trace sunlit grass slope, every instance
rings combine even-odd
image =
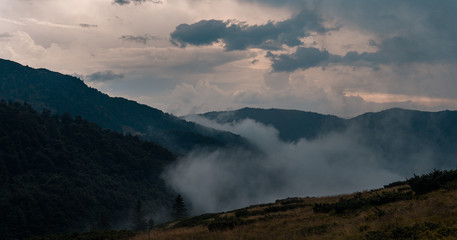
[[[454,180],[441,185],[438,190],[421,194],[416,194],[407,183],[399,184],[393,184],[387,188],[346,195],[317,198],[294,198],[279,200],[274,203],[254,206],[223,213],[203,215],[157,227],[150,232],[140,233],[135,236],[133,240],[160,239],[282,239],[365,239],[369,240],[386,239],[457,239],[457,185]]]

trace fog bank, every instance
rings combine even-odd
[[[167,183],[187,200],[192,213],[196,213],[223,211],[259,203],[265,203],[288,197],[298,197],[332,195],[372,189],[381,187],[385,184],[399,180],[404,180],[405,177],[384,168],[377,163],[385,162],[365,147],[357,142],[353,132],[336,133],[311,141],[302,139],[295,143],[286,143],[279,140],[278,131],[272,127],[266,126],[249,119],[236,123],[222,125],[200,117],[193,116],[188,119],[213,128],[229,131],[243,136],[259,148],[264,154],[256,154],[242,150],[218,150],[210,152],[197,150],[179,159],[177,163],[167,169],[163,175]]]

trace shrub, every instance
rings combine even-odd
[[[411,188],[415,193],[420,195],[428,193],[439,189],[443,187],[447,184],[453,181],[457,181],[457,170],[443,171],[438,170],[434,170],[433,172],[419,176],[415,175],[411,178],[406,181],[411,187]]]
[[[244,217],[249,215],[249,211],[246,209],[242,209],[235,211],[235,216],[238,217]]]
[[[231,230],[240,225],[244,225],[244,222],[240,219],[236,217],[225,217],[223,218],[217,218],[212,222],[208,225],[208,230],[211,231],[218,231]]]
[[[109,230],[105,231],[95,232],[95,231],[84,233],[61,234],[47,235],[49,236],[39,237],[32,237],[28,239],[30,240],[85,240],[124,240],[131,239],[134,235],[135,237],[135,232],[126,230],[116,231],[112,230]]]
[[[333,212],[337,214],[349,213],[367,206],[377,206],[382,205],[393,202],[412,199],[412,192],[382,192],[381,195],[378,194],[370,197],[364,198],[359,194],[351,198],[340,198],[338,202],[334,203],[318,203],[314,205],[313,210],[316,213],[328,213]]]
[[[397,182],[393,182],[389,184],[385,185],[384,184],[384,188],[390,188],[400,186],[407,184],[405,181],[395,181]]]
[[[211,231],[218,231],[231,230],[238,226],[247,225],[252,223],[256,221],[254,220],[243,220],[237,217],[226,217],[222,218],[217,218],[208,225],[208,230]]]
[[[177,223],[172,227],[176,228],[187,227],[192,227],[196,226],[201,225],[205,226],[209,224],[209,220],[216,217],[217,215],[218,214],[209,213],[207,214],[205,214],[198,216],[182,220]]]

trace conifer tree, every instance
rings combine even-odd
[[[172,216],[173,220],[178,220],[187,217],[187,209],[184,202],[183,197],[179,194],[178,194],[175,199],[174,203],[172,207]]]
[[[142,231],[146,229],[147,225],[147,221],[144,214],[142,207],[142,204],[140,200],[138,200],[138,201],[133,212],[132,218],[133,226],[133,230],[138,231]]]

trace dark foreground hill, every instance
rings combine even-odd
[[[197,148],[208,148],[230,146],[243,146],[247,144],[240,137],[230,133],[217,131],[181,119],[154,108],[121,98],[114,98],[88,87],[84,82],[77,78],[43,69],[33,69],[11,61],[0,59],[0,99],[16,101],[27,102],[39,111],[44,108],[49,109],[54,113],[62,114],[66,112],[73,116],[80,116],[105,128],[114,130],[120,133],[138,135],[142,138],[155,142],[175,152],[182,153]]]
[[[98,126],[79,117],[73,118],[67,114],[61,116],[51,115],[49,111],[43,111],[40,115],[28,105],[0,101],[0,239],[21,239],[28,236],[63,232],[84,231],[100,228],[114,228],[119,223],[123,223],[127,226],[132,207],[140,200],[146,206],[157,209],[161,206],[170,206],[174,195],[166,188],[160,176],[165,166],[175,160],[175,156],[165,149],[153,143],[141,141],[137,137],[125,136],[110,130],[104,130]]]
[[[311,141],[317,138],[324,138],[329,134],[342,134],[345,138],[357,142],[365,148],[369,149],[380,165],[388,169],[406,176],[424,169],[448,169],[457,167],[457,118],[457,111],[426,112],[395,108],[375,113],[368,113],[349,119],[345,119],[334,116],[294,110],[244,108],[236,111],[216,112],[211,112],[199,115],[221,123],[236,123],[248,118],[266,125],[272,126],[278,130],[280,139],[286,142],[294,142],[304,139]]]

